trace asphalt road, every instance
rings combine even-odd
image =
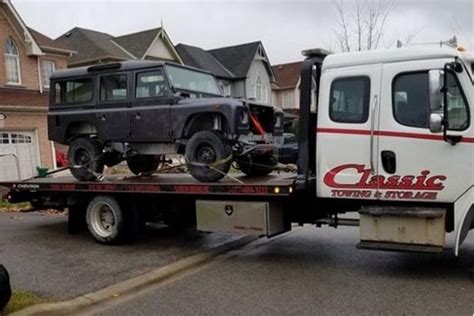
[[[165,229],[149,229],[133,244],[122,246],[105,246],[97,244],[87,232],[71,236],[67,232],[67,217],[63,215],[43,215],[39,213],[0,213],[0,263],[4,264],[10,272],[13,287],[33,292],[43,297],[58,300],[71,298],[94,291],[144,273],[214,246],[219,245],[235,238],[229,235],[203,234],[191,231],[178,234]]]
[[[143,295],[121,303],[97,314],[104,315],[321,315],[472,315],[474,311],[474,235],[472,231],[463,247],[460,257],[456,258],[451,250],[447,250],[438,255],[379,252],[355,249],[358,239],[358,228],[344,228],[340,229],[304,227],[267,243],[257,242],[219,258],[196,272],[168,284],[156,287]]]

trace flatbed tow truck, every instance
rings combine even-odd
[[[105,176],[104,181],[84,182],[62,176],[3,183],[10,190],[5,197],[12,202],[30,201],[35,208],[48,207],[69,210],[69,232],[77,232],[87,227],[97,241],[107,244],[123,242],[134,236],[145,222],[154,218],[169,224],[196,222],[198,230],[234,232],[269,237],[291,230],[291,223],[339,226],[344,225],[359,226],[360,234],[359,248],[379,250],[410,251],[437,253],[446,247],[446,233],[455,233],[455,255],[474,224],[474,166],[472,162],[474,137],[473,56],[454,48],[408,48],[344,54],[330,54],[322,50],[307,51],[301,74],[299,129],[299,149],[296,174],[283,173],[260,178],[228,177],[218,182],[200,183],[188,175],[159,174],[149,177]],[[338,218],[341,213],[355,213],[354,219]]]

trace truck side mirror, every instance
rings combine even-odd
[[[441,111],[443,108],[444,99],[443,95],[442,90],[444,86],[444,72],[441,70],[430,70],[429,73],[429,97],[430,109],[432,113]],[[430,121],[431,123],[431,118]]]
[[[431,132],[434,133],[439,133],[443,131],[443,115],[440,113],[431,113],[429,119],[429,127]]]

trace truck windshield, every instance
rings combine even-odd
[[[222,95],[218,87],[215,79],[212,75],[184,68],[167,65],[166,68],[168,75],[172,85],[175,89],[182,90],[197,92],[199,93],[213,95]]]

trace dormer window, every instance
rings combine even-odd
[[[268,101],[267,96],[267,88],[263,83],[261,78],[259,74],[257,74],[257,75],[254,86],[254,94],[256,101],[262,102],[265,103]]]
[[[10,36],[6,41],[4,46],[4,50],[6,70],[7,84],[17,84],[17,85],[21,84],[20,65],[19,52],[17,47],[13,39]]]

